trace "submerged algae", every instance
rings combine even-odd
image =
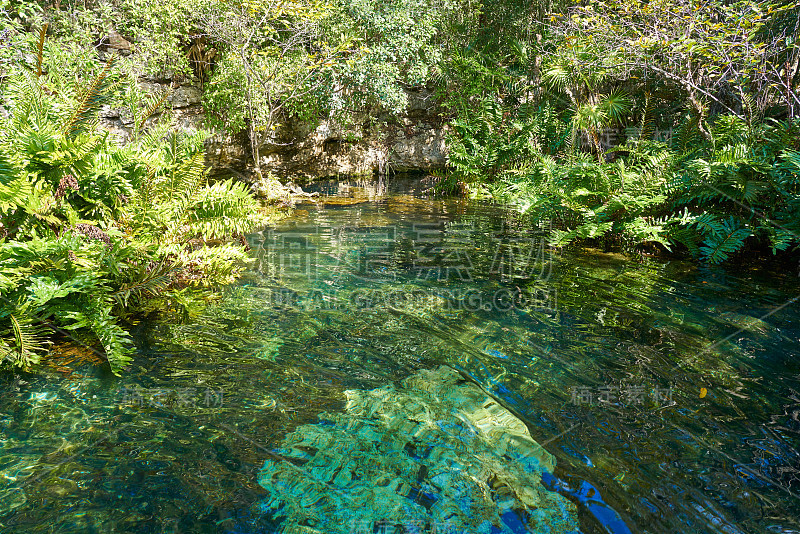
[[[417,532],[432,528],[449,532],[504,533],[527,531],[561,533],[578,531],[575,506],[556,493],[549,492],[541,483],[542,473],[554,470],[555,458],[531,438],[526,425],[454,369],[445,366],[433,371],[422,371],[404,380],[399,386],[390,385],[369,391],[348,390],[345,412],[321,414],[319,423],[303,425],[287,437],[275,453],[279,460],[268,460],[258,475],[259,484],[270,493],[262,506],[284,519],[284,533],[305,532],[347,533],[370,532],[381,525],[395,532]]]

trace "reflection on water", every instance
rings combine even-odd
[[[532,436],[557,458],[556,475],[573,489],[589,482],[634,532],[800,532],[800,315],[793,300],[800,292],[796,273],[708,269],[678,262],[635,262],[594,251],[557,253],[542,244],[547,228],[536,227],[498,206],[463,200],[433,200],[415,194],[426,187],[389,182],[377,185],[325,183],[319,186],[324,202],[301,205],[293,217],[250,238],[255,263],[243,281],[203,315],[180,324],[149,320],[132,326],[140,351],[130,371],[120,380],[103,371],[92,352],[65,346],[37,374],[0,376],[0,532],[280,532],[280,519],[263,511],[267,493],[258,483],[258,473],[290,431],[316,421],[320,412],[343,413],[345,390],[373,390],[443,364],[458,370],[527,425]],[[587,508],[580,506],[582,532],[602,532]]]

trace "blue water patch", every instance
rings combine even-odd
[[[495,356],[502,359],[508,359],[508,356],[506,355],[502,352],[496,349],[492,349],[486,348],[484,352],[490,355]]]
[[[589,457],[567,446],[563,445],[560,448],[565,452],[570,455],[579,459],[583,463],[590,467],[594,467],[593,463]]]
[[[585,508],[609,534],[632,534],[626,523],[622,519],[619,514],[604,502],[598,490],[593,485],[586,481],[582,481],[577,489],[571,489],[567,484],[550,473],[543,471],[542,482],[547,489],[558,493],[572,500]]]

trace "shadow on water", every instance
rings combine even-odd
[[[345,390],[378,388],[443,364],[457,369],[524,422],[535,439],[557,458],[556,476],[580,507],[583,532],[604,532],[579,489],[588,483],[634,532],[800,532],[800,322],[798,273],[739,269],[735,272],[664,261],[636,262],[591,250],[559,252],[545,246],[546,227],[536,227],[500,206],[461,199],[438,200],[422,197],[419,182],[329,182],[318,185],[322,201],[298,206],[294,216],[249,238],[255,263],[243,280],[205,313],[182,324],[146,320],[133,328],[140,352],[128,373],[121,380],[105,375],[90,352],[65,344],[36,375],[3,376],[0,385],[0,532],[273,532],[281,523],[255,506],[268,493],[257,484],[257,473],[289,432],[327,412],[342,412]]]

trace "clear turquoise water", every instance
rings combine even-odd
[[[594,251],[552,251],[540,245],[543,231],[502,207],[476,201],[426,199],[403,184],[362,188],[335,181],[318,186],[334,202],[303,206],[277,227],[249,237],[255,262],[247,276],[208,311],[179,323],[151,319],[132,326],[140,353],[125,378],[114,378],[84,352],[62,355],[35,374],[0,376],[0,532],[225,532],[281,532],[280,523],[257,506],[268,493],[257,484],[257,473],[287,433],[326,412],[341,411],[345,389],[372,389],[443,364],[464,372],[527,424],[534,438],[558,458],[557,476],[573,485],[588,480],[634,532],[800,532],[800,301],[800,280],[796,269],[739,266],[725,270],[660,260],[636,261]],[[583,532],[604,532],[585,509],[581,516]]]

